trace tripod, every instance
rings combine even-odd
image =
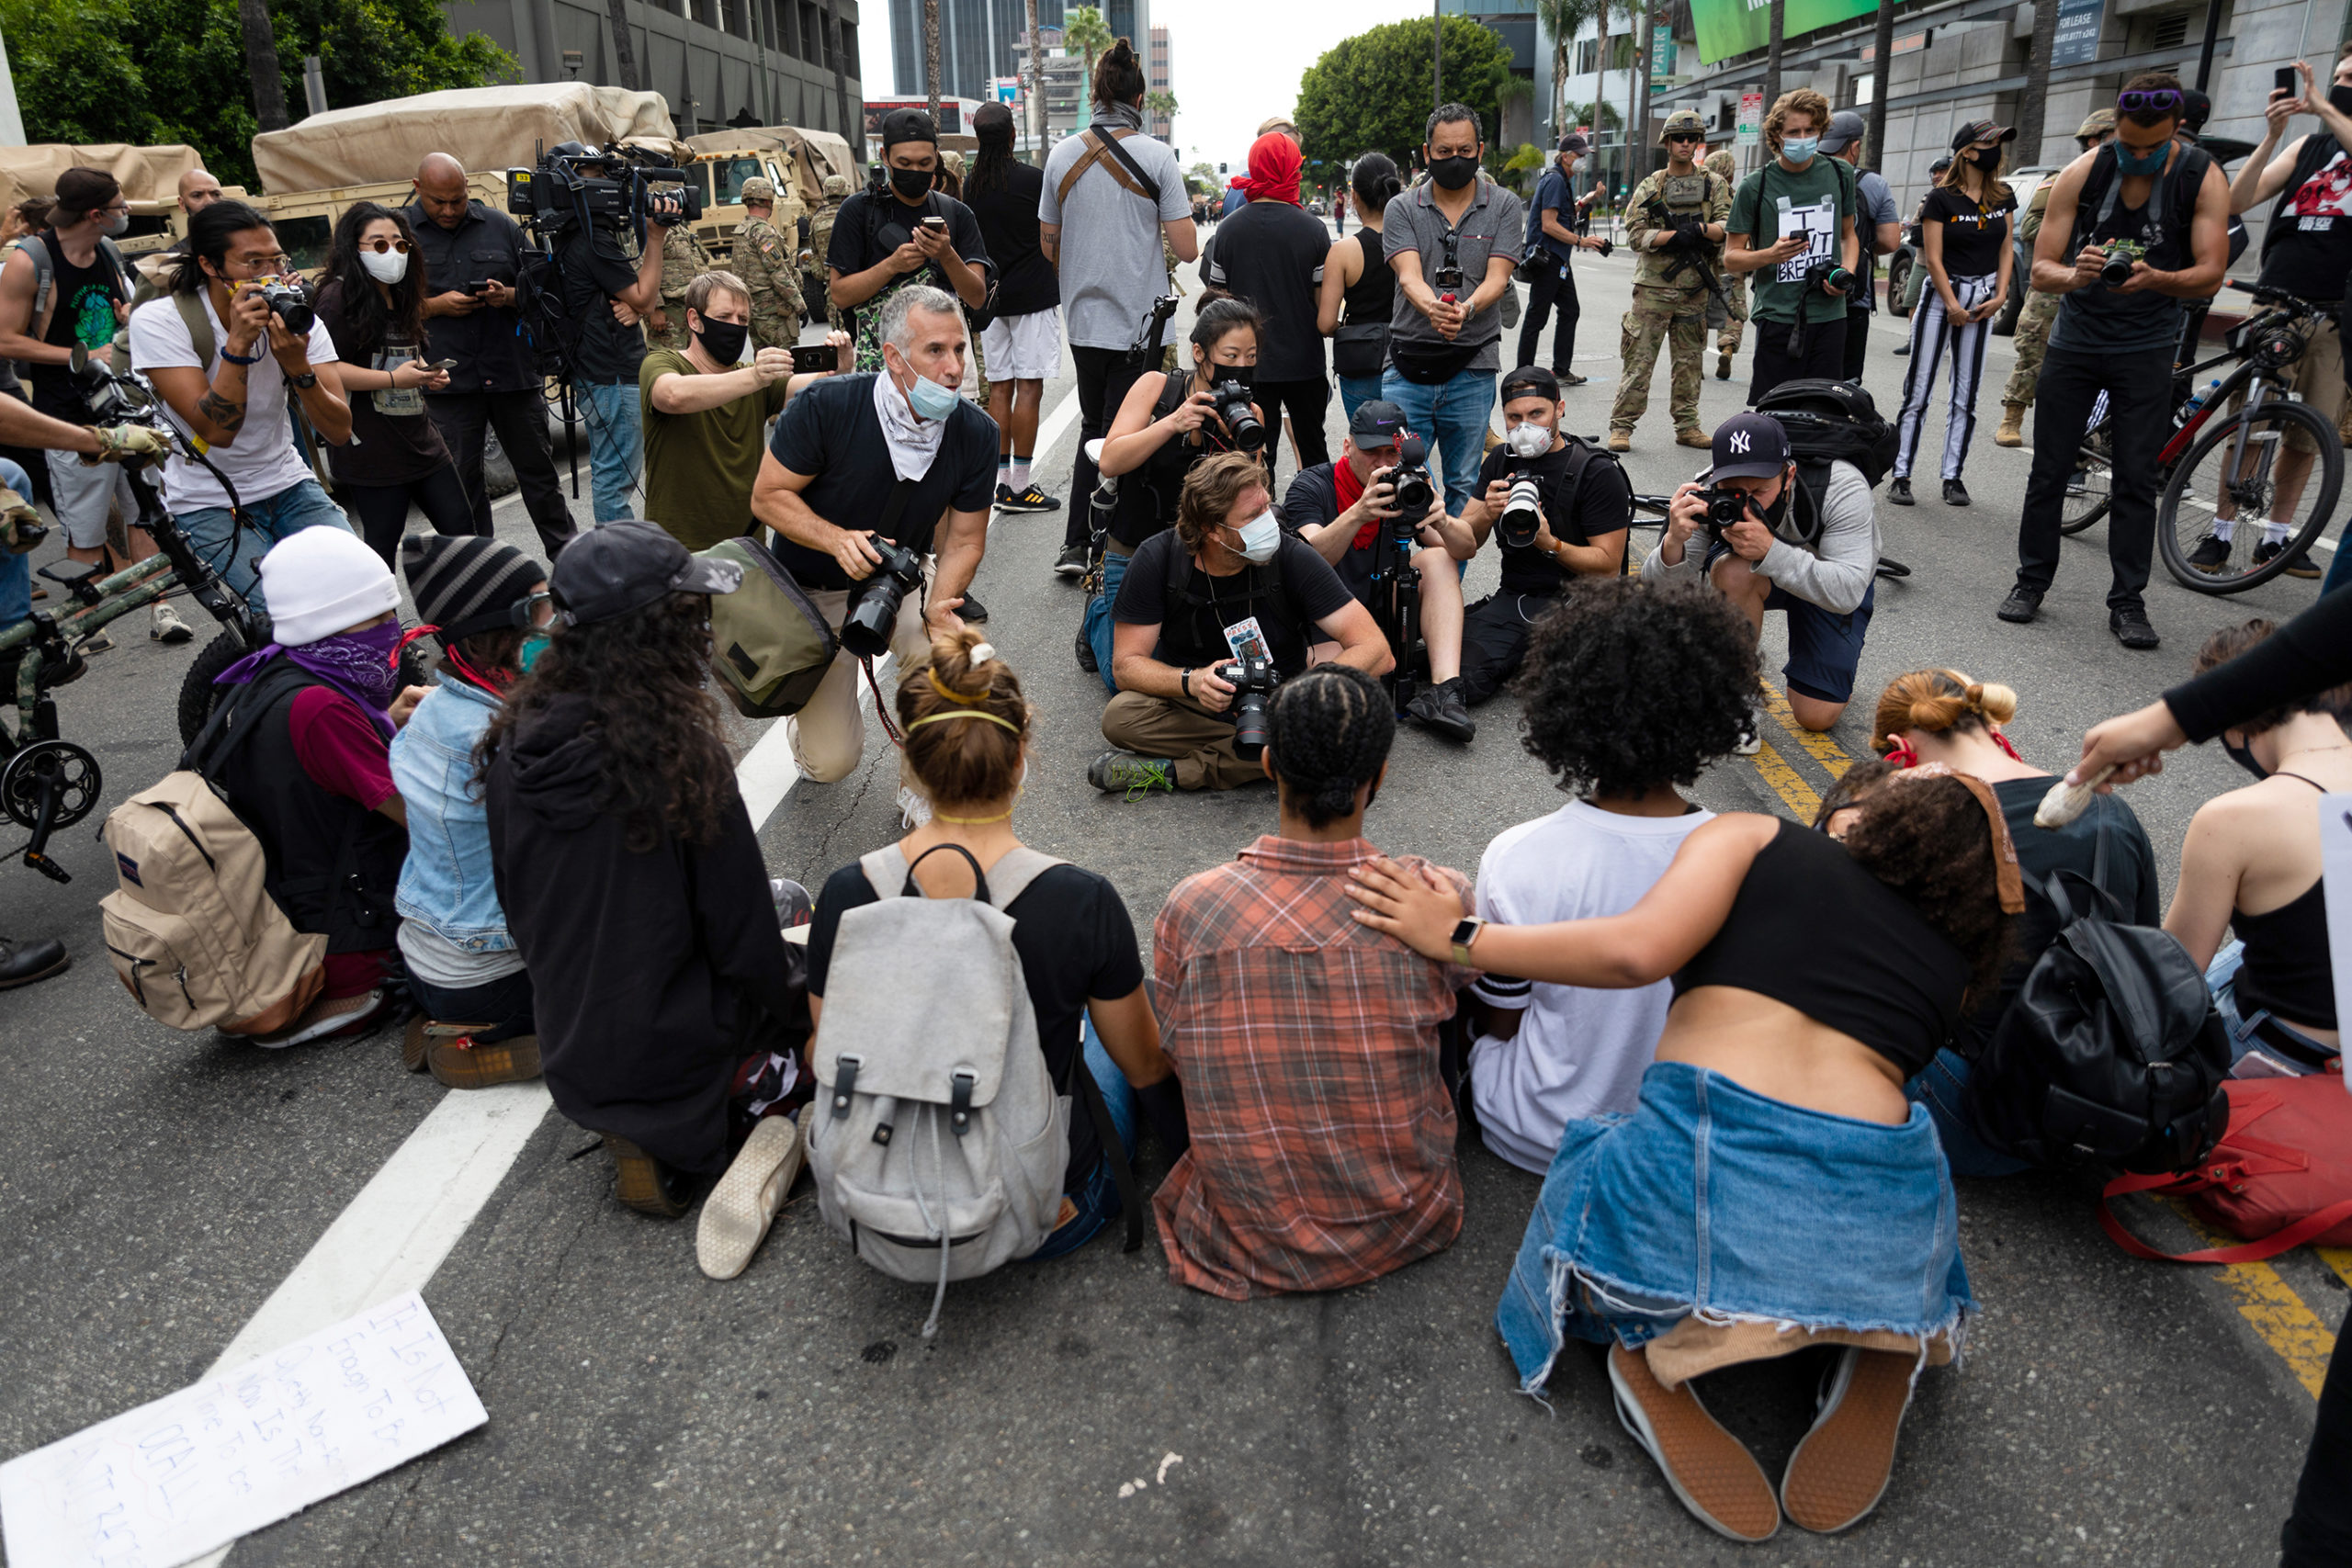
[[[1418,544],[1411,528],[1394,518],[1384,519],[1374,544],[1374,569],[1369,579],[1374,616],[1395,656],[1392,671],[1384,680],[1391,694],[1395,711],[1402,716],[1417,693],[1414,665],[1420,639],[1420,572],[1412,560]]]

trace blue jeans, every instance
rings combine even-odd
[[[29,554],[0,554],[0,631],[29,617],[31,565]],[[0,457],[0,485],[14,491],[29,503],[33,497],[33,483],[24,469],[13,461]],[[0,705],[4,705],[10,694],[0,694]]]
[[[1107,1222],[1121,1215],[1122,1206],[1112,1158],[1131,1159],[1136,1144],[1136,1107],[1133,1091],[1098,1038],[1090,1014],[1083,1026],[1083,1065],[1100,1088],[1122,1147],[1100,1161],[1081,1190],[1068,1194],[1078,1210],[1071,1219],[1055,1230],[1027,1260],[1046,1261],[1072,1252],[1092,1238]],[[1070,1115],[1080,1118],[1089,1115],[1081,1097],[1073,1096]]]
[[[474,1037],[480,1043],[488,1044],[535,1033],[534,996],[528,971],[518,971],[479,986],[451,989],[435,986],[412,973],[409,977],[410,989],[427,1018],[439,1022],[491,1025]]]
[[[2339,540],[2330,567],[2323,584],[2323,595],[2352,583],[2352,532],[2348,532],[2346,536]]]
[[[1928,1109],[1952,1175],[1973,1177],[1999,1177],[2031,1169],[2030,1163],[1998,1151],[1977,1134],[1964,1109],[1963,1095],[1973,1071],[1972,1064],[1957,1052],[1946,1047],[1905,1087],[1907,1098]]]
[[[176,514],[176,521],[198,556],[211,565],[257,612],[266,608],[257,573],[259,559],[277,542],[307,527],[331,525],[351,533],[346,515],[313,478],[305,479],[262,501],[246,500],[243,506],[250,525],[260,534],[238,533],[232,514],[227,507],[199,508]]]
[[[1484,438],[1489,428],[1498,378],[1493,372],[1464,371],[1442,384],[1426,385],[1408,380],[1392,367],[1384,372],[1380,395],[1401,408],[1408,428],[1427,437],[1433,434],[1442,469],[1448,514],[1457,517],[1474,497],[1476,477],[1484,457]]]
[[[2249,1016],[2242,1013],[2235,994],[2235,979],[2243,964],[2244,942],[2234,939],[2218,952],[2205,973],[2205,982],[2214,999],[2228,1037],[2233,1066],[2261,1043],[2258,1033],[2265,1024],[2322,1056],[2335,1054],[2331,1048],[2284,1023],[2267,1010],[2258,1010]],[[2305,1074],[2315,1070],[2308,1064],[2274,1048],[2262,1053],[2267,1060]]]
[[[1132,557],[1105,550],[1102,565],[1102,592],[1088,601],[1082,622],[1084,636],[1096,659],[1099,677],[1107,689],[1115,694],[1118,690],[1113,672],[1113,649],[1114,622],[1112,611]]]
[[[1345,420],[1351,421],[1357,409],[1364,402],[1383,398],[1385,394],[1383,374],[1374,374],[1362,377],[1337,376]]]
[[[639,478],[642,457],[640,392],[633,380],[625,384],[601,385],[575,381],[574,390],[587,426],[591,464],[594,517],[597,524],[639,516],[630,498]]]

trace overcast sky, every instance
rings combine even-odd
[[[1428,0],[1151,0],[1151,20],[1170,31],[1173,93],[1180,103],[1174,131],[1183,164],[1229,162],[1238,173],[1257,125],[1268,117],[1291,111],[1302,73],[1340,39],[1381,23],[1430,15]],[[865,8],[869,20],[859,27],[862,77],[869,93],[884,96],[894,80],[887,10],[879,4]]]

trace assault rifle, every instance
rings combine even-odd
[[[1673,214],[1661,196],[1653,196],[1643,204],[1658,227],[1671,231],[1675,236],[1665,248],[1664,276],[1671,283],[1693,272],[1711,296],[1727,310],[1731,308],[1719,281],[1705,259],[1713,245],[1701,231],[1706,220],[1702,216]]]

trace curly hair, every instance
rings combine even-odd
[[[1978,682],[1962,671],[1947,668],[1915,671],[1894,679],[1881,694],[1873,718],[1871,749],[1882,753],[1893,748],[1893,736],[1912,729],[1939,732],[1973,733],[1985,731],[1988,723],[2007,724],[2014,717],[2018,705],[2015,692],[2004,684]]]
[[[1017,677],[977,627],[965,626],[954,634],[933,637],[927,659],[911,665],[899,681],[895,702],[909,766],[934,805],[948,807],[1002,800],[1013,793],[1022,773],[1032,714]],[[963,716],[973,716],[961,722],[936,722]]]
[[[1996,856],[2000,852],[1986,809],[1968,785],[1951,775],[1905,775],[1900,785],[1871,790],[1860,799],[1861,816],[1843,840],[1854,860],[1898,894],[1960,953],[1971,970],[1962,1011],[1970,1010],[1996,989],[2009,950],[2012,919],[2000,908]]]
[[[2352,710],[2352,685],[2340,685],[2267,708],[2233,727],[2249,737],[2266,732],[2303,713],[2322,714],[2340,719]],[[2211,635],[2194,658],[2192,671],[2199,675],[2245,654],[2274,636],[2278,627],[2267,617],[2255,617],[2236,626],[2223,628]]]
[[[1826,832],[1833,818],[1841,811],[1859,807],[1864,798],[1899,771],[1879,757],[1853,761],[1822,796],[1811,826]]]
[[[1732,752],[1750,715],[1758,671],[1754,641],[1744,619],[1717,593],[1698,583],[1645,583],[1632,577],[1575,578],[1533,629],[1524,669],[1513,690],[1524,699],[1522,746],[1553,773],[1563,791],[1613,796],[1634,796],[1659,786],[1693,784],[1707,762]]]
[[[498,750],[559,694],[585,696],[600,744],[600,780],[593,798],[597,810],[623,818],[626,848],[638,854],[655,851],[666,834],[694,845],[716,842],[738,791],[716,701],[707,687],[711,646],[708,597],[675,591],[636,611],[604,620],[560,627],[529,672],[512,690],[474,750],[478,788]]]
[[[1827,99],[1816,90],[1806,87],[1787,91],[1772,105],[1762,124],[1761,130],[1766,143],[1777,154],[1781,150],[1787,118],[1792,112],[1810,114],[1815,135],[1827,128],[1831,111]]]
[[[1393,705],[1376,680],[1352,667],[1327,662],[1281,684],[1267,705],[1268,753],[1284,800],[1317,829],[1354,811],[1356,793],[1376,780],[1391,749],[1396,727]]]

